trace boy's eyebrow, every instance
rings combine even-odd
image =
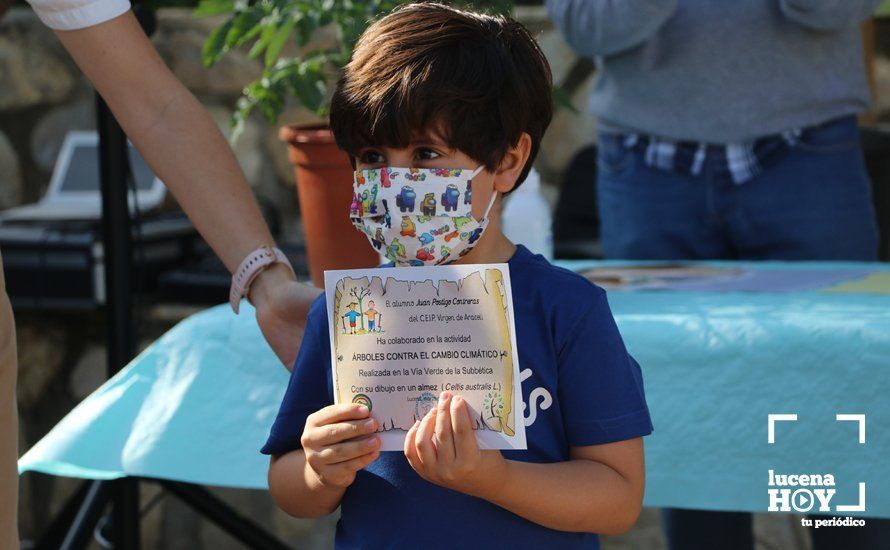
[[[429,128],[423,133],[418,132],[411,135],[411,145],[435,145],[443,147],[449,147],[446,141],[438,131]]]
[[[421,136],[417,136],[413,137],[410,145],[433,145],[446,148],[449,148],[448,144],[443,140],[433,135],[425,135]]]
[[[432,145],[448,149],[450,150],[450,147],[445,141],[429,135],[422,136],[414,136],[408,146]],[[363,144],[357,148],[356,153],[360,153],[368,149],[376,150],[377,149],[381,149],[382,147],[369,144]]]

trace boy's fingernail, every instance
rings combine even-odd
[[[369,411],[368,407],[364,405],[359,405],[358,409],[359,413],[363,414],[363,415],[368,413]]]
[[[371,429],[375,427],[376,422],[374,419],[370,419],[366,421],[365,420],[364,424],[366,428]]]

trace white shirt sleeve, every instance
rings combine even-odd
[[[84,28],[101,23],[121,15],[130,9],[130,0],[28,0],[43,23],[53,29],[60,30],[72,30]]]

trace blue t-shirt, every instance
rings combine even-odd
[[[528,449],[501,451],[507,459],[539,463],[568,461],[570,446],[596,445],[639,437],[653,432],[639,366],[627,352],[608,305],[604,291],[580,275],[556,266],[519,244],[508,262],[511,282]],[[591,534],[556,531],[527,520],[489,502],[432,484],[418,477],[401,452],[382,452],[377,460],[359,472],[341,501],[341,517],[337,525],[336,544],[340,548],[471,547],[599,548],[598,536]],[[281,407],[262,454],[281,454],[298,448],[307,415],[333,403],[329,335],[324,294],[312,303],[302,343]]]

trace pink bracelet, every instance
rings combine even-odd
[[[282,251],[276,247],[264,245],[251,252],[241,263],[233,275],[229,299],[233,311],[238,315],[241,298],[247,295],[251,284],[263,270],[275,263],[283,263],[296,278],[294,271],[289,261]]]

